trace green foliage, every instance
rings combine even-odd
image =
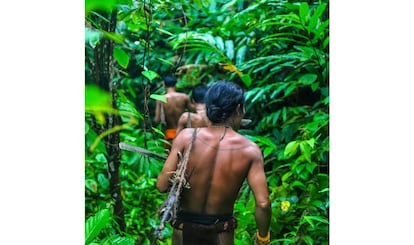
[[[103,228],[107,225],[109,218],[109,211],[106,209],[102,210],[95,214],[97,215],[91,217],[86,221],[85,228],[85,243],[88,244],[98,235],[102,228]]]
[[[96,213],[95,215],[88,218],[85,225],[85,244],[94,245],[100,244],[101,245],[134,245],[135,243],[134,239],[127,237],[123,237],[118,235],[114,235],[108,236],[98,242],[99,241],[95,239],[101,230],[107,226],[111,219],[110,213],[108,209],[103,209]]]
[[[101,140],[102,132],[94,132],[94,122],[103,123],[105,113],[116,113],[120,115],[123,123],[119,129],[121,141],[148,149],[159,154],[164,154],[162,128],[150,124],[156,100],[165,101],[161,77],[175,72],[179,66],[188,64],[218,66],[222,68],[203,71],[195,70],[179,78],[178,89],[188,94],[194,85],[202,81],[208,84],[220,79],[234,80],[246,86],[246,117],[254,122],[239,132],[258,144],[263,153],[273,212],[271,227],[272,244],[328,244],[329,178],[328,170],[329,140],[329,83],[329,17],[327,1],[301,2],[272,0],[250,1],[225,1],[217,0],[186,2],[153,0],[150,6],[142,1],[131,3],[118,1],[101,3],[89,0],[85,2],[86,21],[85,34],[86,59],[92,58],[95,47],[105,38],[114,42],[114,80],[118,91],[116,100],[119,110],[113,111],[111,105],[111,96],[94,87],[87,85],[85,93],[85,154],[85,211],[88,217],[104,209],[111,211],[114,204],[110,197],[107,170],[107,152]],[[156,178],[163,163],[135,153],[123,151],[121,158],[121,187],[127,227],[125,234],[119,234],[118,227],[111,221],[92,239],[100,244],[113,244],[133,239],[138,244],[150,244],[153,229],[157,224],[156,211],[166,196],[155,190]],[[252,244],[256,228],[254,217],[254,198],[248,186],[245,182],[233,210],[238,219],[239,227],[235,232],[235,244]],[[117,26],[115,32],[107,32],[95,19],[106,20],[107,16],[103,14],[116,8],[118,12]],[[165,239],[171,237],[171,227],[164,234]],[[85,73],[88,77],[90,64],[86,62]],[[166,239],[158,244],[170,244]]]
[[[115,47],[114,50],[114,57],[117,61],[120,66],[124,68],[128,68],[127,67],[129,63],[129,59],[130,60],[128,55],[125,51],[118,47]]]

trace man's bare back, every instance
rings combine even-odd
[[[165,124],[166,129],[173,129],[177,128],[179,118],[183,112],[187,109],[194,110],[194,105],[192,105],[190,101],[189,96],[183,93],[175,92],[170,92],[164,95],[167,100],[167,103],[162,103],[164,102],[157,101],[155,114],[154,121],[157,125],[161,121],[162,116],[164,116],[166,125]],[[164,115],[161,114],[164,113]]]
[[[162,103],[161,101],[159,106],[163,106],[164,114],[165,115],[166,127],[168,129],[173,129],[177,128],[178,124],[178,121],[181,115],[186,109],[191,108],[189,109],[194,109],[194,107],[191,103],[188,95],[187,95],[183,93],[175,92],[170,92],[172,93],[167,93],[165,96],[167,100],[167,103]]]
[[[180,131],[185,128],[190,128],[207,127],[209,122],[206,113],[206,109],[204,101],[204,98],[208,88],[207,86],[201,84],[194,87],[192,91],[192,102],[195,103],[196,113],[189,113],[191,112],[184,113],[179,117],[178,124],[176,134],[179,134]]]
[[[177,136],[184,128],[188,127],[193,128],[207,127],[208,125],[208,119],[205,113],[205,108],[200,109],[197,105],[197,112],[195,113],[187,112],[189,113],[183,113],[179,119],[177,129]],[[189,123],[191,125],[186,125]]]
[[[239,134],[232,129],[221,126],[217,127],[200,128],[195,141],[188,161],[186,174],[191,187],[191,189],[184,191],[181,201],[181,206],[184,211],[193,213],[216,214],[231,214],[233,211],[233,206],[243,181],[247,177],[250,183],[257,173],[264,173],[257,170],[263,169],[262,159],[262,155],[257,145]],[[177,137],[169,158],[165,164],[167,165],[171,162],[178,161],[177,152],[183,152],[187,146],[179,142],[190,142],[194,128],[186,128]],[[255,183],[253,187],[260,193],[267,193],[267,187],[266,182],[262,183]],[[175,170],[174,162],[169,170],[165,170],[164,174],[170,170]],[[167,191],[164,187],[162,191]]]
[[[218,214],[233,214],[233,205],[238,195],[239,189],[247,176],[251,165],[255,161],[261,159],[261,154],[256,145],[234,131],[230,128],[220,127],[200,128],[196,140],[193,145],[192,152],[189,159],[187,167],[187,174],[191,188],[198,191],[184,190],[181,202],[181,206],[183,210],[191,213]],[[183,131],[183,137],[187,138],[192,136],[192,129]]]
[[[258,229],[257,236],[266,237],[270,234],[269,231],[271,216],[270,202],[262,154],[257,145],[237,132],[244,114],[244,99],[242,90],[233,83],[225,82],[217,82],[206,94],[206,105],[209,122],[208,127],[200,128],[184,128],[174,141],[169,155],[157,180],[157,189],[161,192],[166,192],[169,187],[169,180],[176,169],[179,161],[178,153],[185,153],[193,136],[193,132],[196,132],[196,137],[193,142],[186,169],[186,177],[191,189],[184,189],[180,198],[180,208],[176,217],[173,222],[173,244],[198,244],[201,240],[207,244],[226,245],[234,245],[234,228],[237,226],[233,216],[233,207],[244,180],[246,179],[254,195],[256,208],[255,213],[256,224]]]

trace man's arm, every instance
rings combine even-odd
[[[182,133],[175,138],[172,145],[170,152],[158,177],[157,180],[156,186],[159,191],[163,193],[163,192],[167,192],[169,187],[169,180],[172,175],[177,168],[177,165],[179,161],[177,154],[179,152],[183,152],[184,148],[184,142],[187,140],[184,134],[185,133]]]
[[[260,151],[256,145],[255,155],[256,155],[251,165],[248,173],[247,180],[254,194],[256,207],[255,216],[257,226],[260,236],[265,237],[269,230],[271,219],[271,206],[270,202],[266,177],[264,171],[264,167],[263,158]]]
[[[186,129],[187,123],[188,114],[189,113],[185,112],[180,116],[178,123],[176,131],[176,135],[178,135],[180,131],[182,131],[185,127]]]
[[[157,100],[156,103],[155,113],[154,120],[155,125],[158,125],[160,121],[160,116],[161,106],[161,102]]]

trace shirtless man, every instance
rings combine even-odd
[[[157,180],[157,189],[161,192],[167,192],[169,187],[169,179],[177,167],[178,160],[177,152],[184,153],[192,139],[194,130],[196,130],[196,137],[191,150],[186,170],[187,181],[190,185],[190,189],[184,189],[180,199],[180,207],[176,219],[172,221],[173,229],[172,245],[200,245],[204,244],[215,245],[234,245],[234,230],[238,224],[233,214],[233,208],[243,181],[246,179],[254,195],[256,207],[255,212],[255,218],[258,231],[255,235],[255,244],[270,244],[270,233],[271,209],[262,154],[257,145],[237,132],[244,114],[244,94],[242,89],[234,83],[223,81],[219,81],[210,88],[205,97],[207,116],[210,121],[208,127],[200,128],[184,128],[174,141],[169,155]]]
[[[208,126],[208,119],[206,113],[204,99],[204,97],[207,91],[208,87],[204,85],[199,85],[195,87],[194,86],[192,93],[192,100],[196,105],[196,113],[186,112],[182,114],[178,122],[178,125],[176,133],[178,135],[181,130],[185,128],[189,128],[204,127]]]
[[[188,95],[180,92],[176,92],[176,85],[177,81],[174,76],[166,76],[164,79],[164,83],[166,91],[165,97],[167,100],[166,104],[159,101],[156,102],[156,107],[155,111],[154,122],[157,126],[161,121],[165,126],[165,139],[171,143],[169,144],[165,144],[165,148],[169,151],[172,140],[176,137],[176,130],[178,125],[178,121],[182,113],[187,109],[191,111],[196,111],[195,104],[192,104]]]

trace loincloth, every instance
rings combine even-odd
[[[176,135],[176,129],[166,129],[165,132],[165,139],[170,140],[174,139]]]
[[[225,232],[233,232],[237,225],[237,221],[232,214],[226,215],[213,215],[195,214],[182,212],[178,212],[176,219],[172,221],[172,226],[176,229],[183,231],[183,244],[194,244],[201,245],[205,244],[212,245],[218,244],[218,234]]]

